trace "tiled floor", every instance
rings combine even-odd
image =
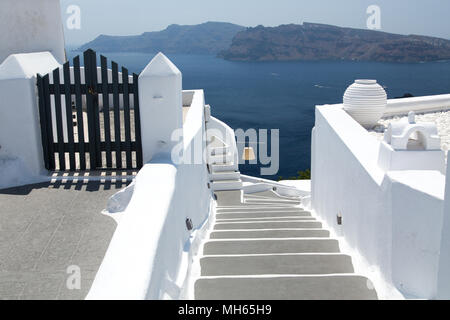
[[[42,184],[4,190],[0,190],[0,299],[83,299],[89,291],[93,280],[105,254],[116,227],[115,220],[101,213],[109,197],[126,186],[126,182],[68,182],[43,183]],[[81,274],[81,289],[68,290],[66,283],[71,276],[68,272],[68,266],[78,266]]]

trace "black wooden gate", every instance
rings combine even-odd
[[[127,69],[122,67],[120,75],[117,63],[111,62],[111,69],[108,69],[108,62],[104,55],[100,57],[100,68],[97,67],[97,54],[92,50],[88,50],[83,54],[84,68],[80,67],[80,56],[73,58],[73,68],[68,61],[63,65],[62,72],[59,68],[44,76],[37,75],[40,118],[45,165],[48,170],[71,170],[138,169],[142,167],[142,151],[138,88],[138,75],[133,74],[131,82]]]

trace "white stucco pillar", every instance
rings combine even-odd
[[[150,161],[154,155],[162,153],[170,153],[173,147],[181,141],[171,141],[173,132],[178,129],[182,130],[183,122],[182,97],[182,74],[174,64],[162,53],[158,53],[147,66],[139,76],[139,94],[143,157],[144,163]]]
[[[61,11],[60,0],[0,0],[0,7],[0,41],[0,64],[10,55],[15,54],[50,51],[56,60],[62,64],[65,60],[65,46],[63,25]]]
[[[39,116],[36,77],[38,73],[44,75],[61,66],[49,52],[11,55],[0,65],[0,182],[0,188],[29,183],[33,177],[38,176],[45,172],[43,154]]]

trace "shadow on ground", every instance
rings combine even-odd
[[[58,180],[54,181],[12,188],[4,189],[0,190],[0,194],[11,195],[26,195],[30,194],[33,190],[40,189],[60,189],[78,191],[85,191],[90,192],[105,191],[114,190],[118,191],[123,188],[129,185],[132,181],[118,180],[90,181],[73,180]]]

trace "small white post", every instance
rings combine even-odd
[[[60,66],[50,52],[22,54],[10,55],[0,66],[0,172],[2,172],[0,179],[0,187],[10,187],[28,183],[37,177],[45,173],[40,123],[39,118],[36,79],[37,74],[45,75]]]
[[[173,147],[181,141],[171,141],[172,134],[176,130],[181,130],[183,125],[182,94],[182,75],[178,68],[162,53],[158,53],[147,66],[139,76],[139,95],[143,157],[144,163],[150,161],[156,154],[165,153],[170,153]]]

